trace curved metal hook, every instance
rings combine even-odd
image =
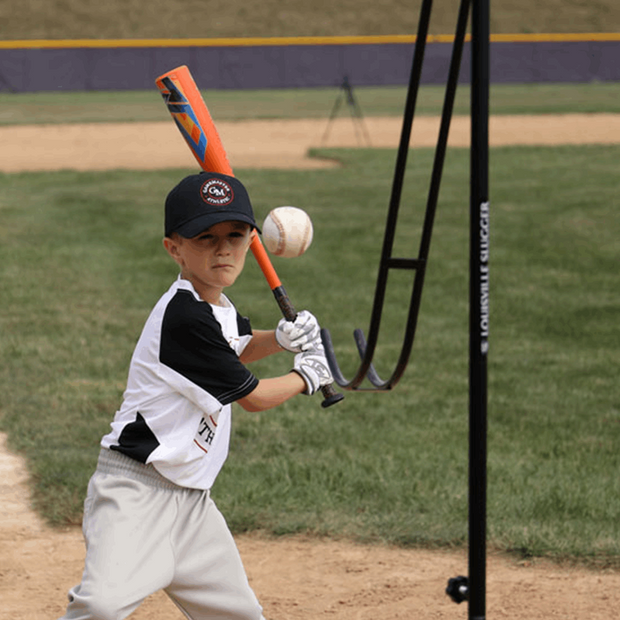
[[[387,380],[382,380],[372,362],[378,339],[385,286],[385,282],[381,279],[378,284],[378,293],[370,326],[368,342],[362,329],[354,329],[354,339],[361,359],[361,363],[355,375],[351,380],[347,380],[340,369],[336,357],[330,332],[326,329],[320,330],[328,362],[336,383],[345,389],[356,390],[389,391],[396,385],[402,376],[408,363],[414,340],[421,298],[425,270],[423,262],[410,260],[408,264],[417,269],[412,294],[402,348],[394,370]],[[368,389],[359,387],[365,379],[369,380],[373,387]]]

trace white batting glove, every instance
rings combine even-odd
[[[314,345],[315,341],[320,341],[320,327],[316,318],[309,312],[304,310],[297,314],[297,318],[292,322],[282,318],[279,322],[275,334],[276,340],[281,347],[293,353],[299,353],[310,346]]]
[[[311,395],[317,392],[320,388],[333,382],[333,378],[325,355],[323,345],[318,343],[316,347],[309,348],[302,352],[297,354],[294,359],[294,369],[304,380],[306,384],[306,390],[303,394]]]

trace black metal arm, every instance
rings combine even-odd
[[[382,391],[391,390],[401,378],[407,366],[414,341],[428,256],[442,175],[449,132],[460,69],[469,12],[470,0],[461,0],[438,138],[418,255],[414,258],[400,258],[392,256],[393,247],[417,98],[420,82],[433,0],[423,0],[408,88],[400,140],[384,237],[383,245],[369,330],[367,339],[361,329],[355,329],[354,336],[361,362],[353,378],[347,380],[338,365],[331,336],[327,329],[321,331],[328,361],[336,383],[344,389]],[[389,273],[390,269],[414,270],[415,274],[402,348],[394,370],[388,379],[384,380],[379,376],[372,362],[377,344]],[[360,388],[365,378],[371,383],[372,387]]]

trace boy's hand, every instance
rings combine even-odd
[[[303,394],[311,395],[317,392],[322,386],[327,385],[333,382],[333,378],[326,358],[324,352],[323,344],[317,343],[316,345],[296,355],[294,359],[294,369],[304,380],[306,384],[306,390]]]
[[[309,312],[303,309],[297,316],[294,322],[288,321],[283,318],[278,324],[275,334],[276,340],[281,347],[293,353],[298,353],[312,345],[318,340],[320,343],[320,327],[316,318]]]

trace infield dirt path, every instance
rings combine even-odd
[[[444,593],[448,578],[467,573],[467,552],[433,552],[298,538],[268,540],[253,536],[240,536],[238,544],[252,584],[270,620],[388,620],[467,619],[467,604],[455,605]],[[51,530],[32,512],[24,462],[6,450],[6,437],[0,433],[0,619],[5,620],[51,620],[63,614],[67,590],[80,580],[84,551],[80,529]],[[195,167],[195,163],[171,122],[142,125],[85,125],[0,128],[0,171],[76,169]],[[522,562],[491,554],[488,558],[487,593],[487,618],[519,620],[613,620],[620,609],[620,572],[558,567],[545,562]],[[234,167],[323,167],[333,164],[305,157],[308,147],[320,146],[327,120],[292,122],[225,123],[217,124]],[[568,115],[559,117],[494,117],[490,123],[491,145],[620,143],[620,115]],[[132,617],[136,620],[181,620],[181,614],[161,592],[149,598]],[[401,123],[393,119],[366,119],[372,146],[396,147]],[[350,118],[333,122],[325,146],[358,146],[358,141]],[[413,145],[434,145],[437,133],[437,120],[427,119],[414,126]],[[468,120],[456,118],[451,131],[451,144],[461,146],[468,144]]]
[[[21,126],[0,127],[0,171],[11,172],[69,168],[78,170],[137,169],[154,169],[196,166],[195,162],[172,122],[157,122],[140,124],[134,123]],[[373,147],[397,148],[403,120],[396,118],[366,118],[361,126],[344,116],[330,123],[325,119],[241,122],[218,122],[218,130],[227,150],[233,168],[253,167],[286,168],[318,168],[334,166],[333,162],[307,158],[308,148],[323,146],[365,147],[364,129]],[[555,116],[491,116],[489,132],[491,145],[596,144],[620,142],[620,115],[605,114],[573,115]],[[414,121],[411,146],[434,146],[437,140],[439,119],[432,117],[419,117]],[[456,117],[452,121],[449,142],[450,146],[468,146],[470,137],[469,117]]]

